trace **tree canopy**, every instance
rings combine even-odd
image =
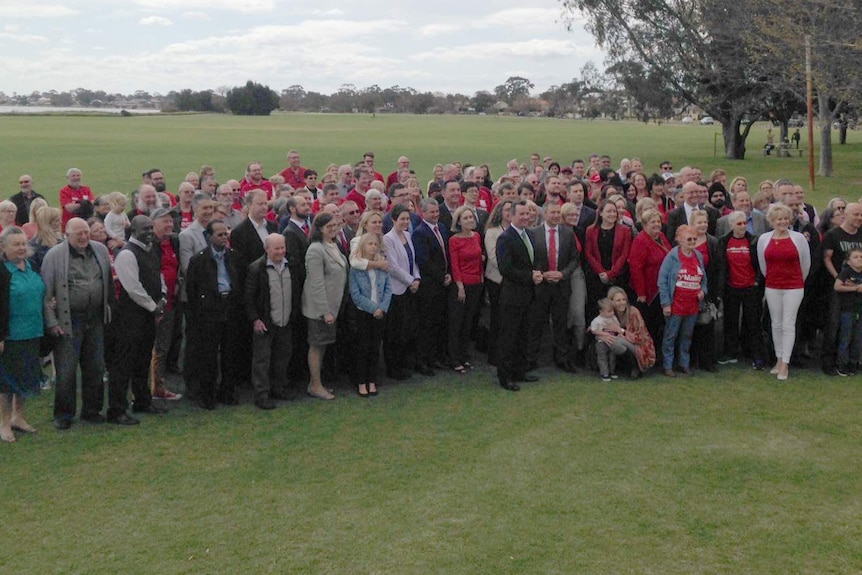
[[[279,108],[279,95],[267,86],[249,80],[244,87],[236,87],[228,91],[226,98],[226,105],[231,112],[236,115],[268,115],[274,110]]]

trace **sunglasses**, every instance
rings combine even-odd
[[[352,210],[348,212],[347,211],[347,215],[355,215],[360,213],[361,212],[357,209],[358,210]]]
[[[28,184],[32,182],[29,180],[22,180],[18,182],[20,183],[18,184]]]

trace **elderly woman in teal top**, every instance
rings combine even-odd
[[[44,332],[43,321],[43,302],[45,288],[41,278],[31,267],[27,260],[28,252],[27,238],[23,231],[16,227],[6,227],[0,234],[0,247],[3,253],[0,268],[0,439],[5,442],[16,442],[14,431],[32,433],[36,431],[24,418],[24,399],[40,393],[41,365],[39,356],[40,340]]]

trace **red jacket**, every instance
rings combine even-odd
[[[632,233],[630,228],[621,224],[616,225],[614,231],[614,240],[612,254],[612,266],[610,270],[604,269],[599,248],[599,223],[587,227],[585,255],[592,270],[597,274],[606,272],[610,279],[614,279],[622,273],[628,262],[632,240]]]
[[[657,285],[659,271],[666,255],[671,249],[671,245],[664,235],[660,232],[659,237],[660,245],[644,232],[640,232],[632,242],[629,259],[630,267],[630,283],[638,297],[645,297],[648,304],[659,294]]]

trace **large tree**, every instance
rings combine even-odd
[[[231,112],[236,115],[268,115],[279,106],[279,95],[267,86],[249,80],[245,86],[233,88],[227,92],[226,101],[226,105]]]
[[[506,101],[510,105],[520,97],[529,96],[530,90],[534,88],[534,84],[527,79],[519,76],[512,76],[507,79],[505,83],[495,87],[495,93],[500,100]]]
[[[760,67],[768,68],[783,92],[787,91],[802,99],[805,93],[806,37],[810,38],[810,58],[820,136],[820,176],[830,176],[833,170],[832,157],[832,125],[862,100],[862,45],[859,40],[862,23],[862,8],[857,0],[796,0],[789,2],[778,0],[747,0],[749,6],[747,11],[756,27],[745,39],[751,51],[760,62]]]
[[[771,89],[770,83],[757,67],[740,35],[753,26],[743,7],[747,0],[561,0],[563,8],[570,15],[569,26],[581,12],[587,17],[587,29],[593,33],[599,45],[607,50],[609,64],[625,62],[642,66],[644,74],[662,81],[689,102],[702,108],[722,124],[726,156],[731,159],[743,159],[750,125],[742,126],[742,119],[748,114],[760,112],[764,106],[764,99]]]

